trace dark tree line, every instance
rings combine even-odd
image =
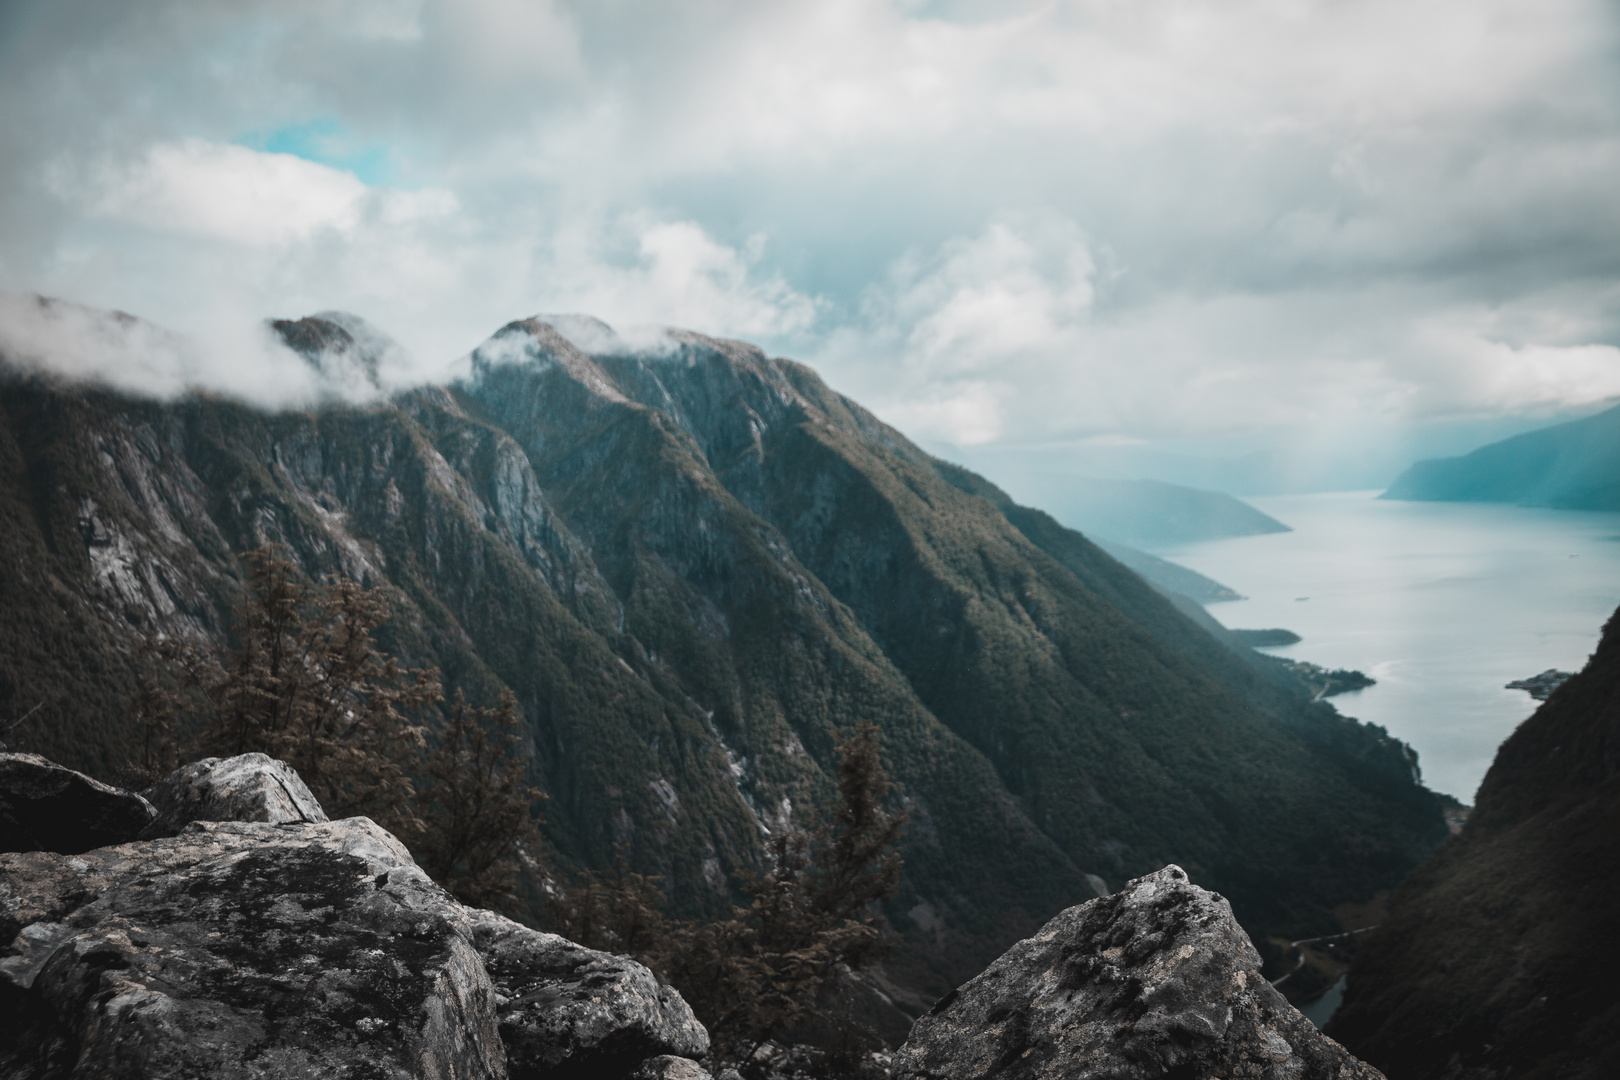
[[[130,772],[134,779],[152,779],[197,756],[262,752],[293,765],[331,816],[368,815],[404,840],[424,869],[465,904],[515,909],[520,868],[535,871],[549,897],[543,922],[576,942],[637,957],[678,989],[708,1028],[719,1056],[742,1062],[765,1040],[829,1019],[824,1007],[843,973],[872,962],[891,946],[878,906],[895,892],[902,863],[896,848],[905,817],[886,808],[889,789],[876,726],[867,721],[839,736],[837,797],[800,827],[777,832],[766,844],[764,869],[738,876],[735,903],[717,920],[676,920],[667,915],[657,878],[631,871],[623,849],[613,872],[568,874],[541,866],[538,808],[544,795],[527,783],[517,704],[508,691],[492,709],[469,705],[459,692],[447,704],[437,669],[404,668],[378,648],[373,634],[391,614],[383,593],[344,579],[303,583],[294,564],[271,545],[247,553],[248,587],[224,647],[171,637],[148,642],[163,677],[144,679],[133,703],[142,722]]]

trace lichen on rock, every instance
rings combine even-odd
[[[1140,1080],[1162,1077],[1248,1077],[1284,1080],[1374,1080],[1382,1075],[1324,1036],[1259,975],[1260,959],[1223,897],[1192,885],[1182,869],[1172,865],[1131,882],[1119,892],[1066,910],[940,1002],[917,1023],[893,1062],[893,1080],[1053,1080],[1086,1077]]]
[[[427,884],[396,840],[365,818],[318,824],[194,823],[176,837],[102,848],[72,856],[35,852],[0,855],[0,939],[30,944],[0,965],[20,1020],[0,1040],[0,1074],[11,1076],[105,1075],[181,1077],[330,1075],[504,1077],[504,1054],[496,1028],[494,993],[479,957],[445,915],[422,911],[410,889]]]
[[[659,1077],[706,1075],[689,1060],[707,1053],[708,1035],[678,994],[630,959],[581,947],[498,915],[459,904],[416,865],[405,845],[366,817],[329,822],[294,771],[261,755],[193,763],[153,789],[167,819],[153,832],[207,814],[261,820],[190,820],[176,834],[70,852],[35,850],[0,854],[0,1076],[43,1080],[104,1074],[131,1078],[420,1078],[628,1077],[648,1061]],[[130,795],[42,760],[21,763],[25,776],[90,793],[91,825],[113,804],[146,808],[119,830],[130,836],[155,821],[158,812]],[[67,838],[85,835],[86,823],[63,808]]]

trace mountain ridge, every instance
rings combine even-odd
[[[835,730],[870,717],[884,730],[886,763],[911,819],[905,879],[889,913],[907,945],[891,967],[913,986],[945,990],[1058,909],[1092,894],[1087,873],[1117,880],[1172,860],[1226,893],[1252,926],[1316,927],[1336,902],[1392,884],[1445,834],[1435,798],[1416,782],[1415,756],[1396,741],[1264,678],[1088,540],[1012,500],[983,478],[928,455],[800,364],[769,358],[755,346],[678,330],[658,353],[585,353],[548,322],[510,322],[474,352],[466,379],[369,402],[270,412],[205,395],[149,402],[8,370],[0,439],[0,513],[14,570],[2,579],[0,709],[15,715],[46,701],[30,737],[52,758],[105,772],[117,765],[120,693],[142,669],[134,646],[152,629],[220,636],[242,581],[234,554],[270,539],[285,544],[310,576],[339,572],[387,589],[395,610],[381,644],[410,663],[434,663],[475,701],[510,687],[523,711],[555,856],[568,865],[610,866],[617,844],[686,911],[720,903],[729,871],[759,865],[759,838],[826,794]]]
[[[1620,405],[1591,416],[1494,442],[1460,457],[1419,461],[1399,476],[1380,498],[1417,501],[1503,502],[1560,509],[1620,510],[1620,436]]]

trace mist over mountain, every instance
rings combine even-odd
[[[398,366],[404,362],[404,351],[398,343],[359,317],[343,312],[327,311],[297,320],[271,319],[270,326],[285,345],[303,358],[327,389],[329,396],[348,398],[378,393],[383,389],[382,372],[385,365]]]
[[[1461,457],[1421,461],[1402,474],[1384,494],[1383,498],[1422,501],[1505,502],[1528,506],[1586,510],[1620,510],[1620,409],[1619,405],[1599,414],[1489,444]]]
[[[0,580],[0,716],[32,714],[12,742],[95,772],[117,769],[131,733],[126,697],[144,668],[137,646],[152,632],[221,637],[244,583],[237,555],[268,540],[283,544],[311,578],[338,573],[386,590],[394,610],[381,644],[405,663],[441,667],[447,688],[487,703],[509,688],[522,708],[551,856],[565,865],[610,867],[618,850],[660,882],[677,911],[714,910],[728,895],[728,872],[760,865],[763,840],[829,791],[835,733],[867,718],[879,724],[898,802],[910,813],[904,880],[888,914],[906,942],[890,969],[912,986],[943,991],[1058,909],[1092,895],[1087,874],[1115,883],[1173,861],[1228,897],[1257,939],[1333,927],[1332,906],[1392,886],[1446,834],[1438,799],[1421,786],[1410,748],[1257,670],[1085,537],[971,472],[931,456],[803,366],[739,342],[668,330],[654,348],[630,347],[599,322],[529,319],[508,323],[468,357],[461,380],[358,401],[326,399],[276,412],[204,392],[157,400],[48,375],[6,357],[0,429],[0,519],[9,569]],[[344,317],[326,314],[275,325],[310,367],[365,363],[370,336]]]

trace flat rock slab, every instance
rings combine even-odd
[[[1382,1080],[1382,1075],[1322,1034],[1260,976],[1260,958],[1223,897],[1190,884],[1184,871],[1173,865],[1131,882],[1119,892],[1061,912],[1034,936],[1015,945],[985,971],[945,997],[917,1023],[893,1063],[893,1080],[1103,1080],[1151,1080],[1155,1078],[1275,1078],[1279,1080]]]
[[[193,821],[231,821],[272,823],[323,822],[329,820],[323,809],[293,768],[262,753],[250,753],[228,758],[204,758],[177,769],[143,793],[156,809],[158,817],[144,829],[143,838],[171,836]]]
[[[0,941],[12,942],[0,964],[0,1074],[12,1079],[96,1076],[200,1078],[504,1078],[493,990],[479,957],[447,916],[459,906],[426,878],[394,838],[364,817],[324,824],[194,824],[177,837],[99,849],[73,856],[37,852],[0,855]],[[437,896],[437,911],[422,901]]]
[[[74,854],[135,839],[157,816],[156,810],[142,796],[110,786],[34,754],[0,753],[0,852],[43,851]]]

